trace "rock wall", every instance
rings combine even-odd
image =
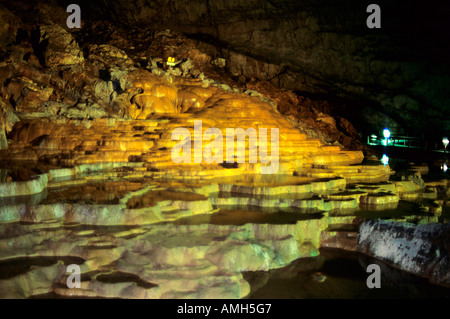
[[[195,38],[218,55],[226,59],[226,68],[232,73],[267,80],[278,86],[306,93],[332,95],[360,101],[345,110],[359,126],[358,130],[373,134],[388,125],[394,134],[425,132],[439,136],[450,130],[450,121],[441,115],[449,109],[449,42],[444,30],[449,30],[445,13],[449,4],[436,6],[406,1],[376,1],[382,9],[382,29],[368,29],[366,25],[366,7],[374,1],[329,1],[291,0],[281,1],[245,0],[221,1],[195,0],[157,1],[125,0],[119,1],[81,1],[87,16],[97,17],[104,16],[121,23],[174,29]]]
[[[418,276],[429,278],[431,282],[445,286],[450,286],[450,260],[449,255],[450,249],[449,242],[450,229],[449,225],[436,224],[420,225],[416,225],[405,223],[400,223],[378,220],[367,220],[361,224],[359,229],[358,250],[369,255],[382,260],[393,266],[404,270]]]

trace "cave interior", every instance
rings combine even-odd
[[[370,0],[79,0],[75,6],[68,0],[0,1],[0,298],[132,298],[156,299],[253,298],[450,298],[450,185],[448,151],[450,96],[450,4],[401,0],[395,1],[376,0],[379,11],[369,11]],[[369,289],[366,269],[375,264],[381,271],[381,289]]]

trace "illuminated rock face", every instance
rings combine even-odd
[[[39,45],[44,46],[43,53],[46,67],[53,67],[78,64],[84,61],[82,50],[79,48],[77,43],[69,33],[61,27],[56,25],[42,25],[39,30],[40,34]]]
[[[447,90],[449,69],[448,56],[450,51],[445,32],[449,27],[445,13],[449,9],[448,5],[442,5],[442,13],[429,6],[424,6],[404,0],[393,2],[380,0],[381,11],[389,13],[382,16],[383,27],[375,33],[366,26],[368,3],[355,0],[341,2],[322,0],[319,7],[314,0],[275,0],[269,3],[263,0],[246,1],[234,0],[216,3],[199,0],[186,1],[182,0],[171,1],[159,0],[152,6],[144,2],[135,0],[121,1],[106,1],[109,6],[99,6],[87,0],[79,0],[94,14],[105,13],[117,23],[124,22],[128,25],[156,25],[189,34],[204,41],[203,46],[225,60],[225,67],[231,73],[249,79],[253,77],[268,81],[280,87],[305,92],[327,94],[331,92],[352,98],[356,96],[369,100],[374,103],[359,103],[348,110],[359,130],[367,130],[367,134],[387,124],[398,132],[405,131],[437,130],[448,131],[450,122],[440,115],[448,113],[449,95]],[[410,7],[406,15],[405,7]],[[224,46],[214,46],[218,42]]]
[[[363,179],[365,167],[350,169],[338,165],[359,164],[363,159],[362,153],[355,151],[344,151],[336,146],[328,146],[316,139],[312,139],[301,133],[268,104],[258,98],[236,93],[229,93],[214,87],[203,85],[202,81],[185,79],[173,76],[160,77],[144,72],[137,71],[124,80],[129,89],[121,94],[128,96],[128,102],[121,105],[126,115],[136,120],[111,119],[77,120],[63,119],[59,121],[43,118],[23,119],[11,134],[12,142],[2,158],[10,161],[21,160],[45,161],[57,165],[76,165],[90,163],[115,162],[124,162],[136,159],[146,162],[148,166],[162,170],[173,169],[183,170],[187,168],[195,175],[206,168],[227,170],[218,165],[225,162],[227,147],[226,141],[223,137],[223,157],[211,164],[193,165],[175,165],[172,154],[172,149],[179,141],[173,140],[172,133],[178,128],[186,128],[191,134],[191,151],[192,157],[197,150],[204,158],[205,149],[212,137],[200,144],[200,149],[196,149],[196,139],[201,141],[205,137],[204,133],[209,128],[215,128],[221,131],[224,137],[227,129],[252,129],[257,133],[255,141],[247,139],[245,143],[245,154],[238,154],[237,142],[233,144],[235,151],[231,155],[232,160],[242,155],[246,163],[238,163],[234,173],[260,173],[263,160],[256,157],[256,163],[250,163],[250,143],[256,142],[256,154],[261,154],[261,148],[267,151],[268,156],[273,150],[279,161],[279,168],[275,172],[279,174],[295,174],[303,175],[306,170],[315,167],[310,176],[318,177],[322,171],[319,167],[325,166],[329,173],[327,177],[352,177],[357,181]],[[276,128],[279,135],[276,149],[273,144],[271,136],[267,135],[265,143],[257,145],[257,141],[261,142],[260,129],[265,129],[270,134]],[[377,169],[379,173],[377,180],[386,180],[390,172],[380,165]],[[194,127],[195,121],[201,123],[200,136],[195,136]]]
[[[345,169],[362,161],[362,153],[345,151],[303,135],[267,103],[256,97],[224,91],[216,87],[203,85],[202,81],[173,77],[161,77],[142,72],[137,72],[125,79],[123,96],[138,93],[121,105],[127,119],[112,118],[83,120],[44,118],[22,118],[10,135],[10,143],[1,156],[5,163],[30,162],[72,167],[52,170],[26,180],[0,184],[0,196],[4,202],[0,217],[3,232],[15,229],[22,234],[14,239],[4,238],[1,260],[27,259],[32,263],[42,258],[53,258],[54,264],[1,280],[0,296],[23,298],[50,293],[62,296],[145,298],[242,298],[249,294],[251,288],[241,275],[242,271],[262,271],[283,267],[301,257],[318,255],[322,232],[327,228],[329,220],[320,212],[358,208],[358,199],[326,199],[317,195],[346,189],[346,176],[364,182],[363,164],[359,170]],[[194,121],[202,121],[201,134],[211,127],[224,131],[228,128],[275,128],[279,129],[278,168],[276,174],[261,175],[261,163],[249,163],[250,152],[243,155],[246,162],[228,166],[218,163],[174,163],[171,150],[179,141],[172,140],[172,132],[177,128],[186,128],[195,139]],[[250,206],[269,211],[292,211],[318,214],[316,219],[298,220],[293,224],[248,223],[244,226],[234,225],[211,225],[219,212],[236,211]],[[81,288],[67,288],[66,266],[57,261],[60,256],[80,258],[82,273],[90,279],[81,282]],[[378,180],[388,180],[389,172],[385,166],[378,165]],[[197,216],[203,220],[200,224],[182,225]],[[257,144],[273,153],[270,140],[266,144]],[[169,222],[182,223],[177,226],[160,224]],[[204,142],[200,149],[202,154],[208,143]],[[25,227],[19,226],[22,221],[31,224]],[[15,200],[17,196],[26,196],[25,200]],[[237,147],[232,157],[238,157]],[[246,150],[252,141],[247,139]],[[246,220],[238,217],[238,224]],[[319,173],[327,174],[325,180]],[[194,154],[194,140],[191,147]]]

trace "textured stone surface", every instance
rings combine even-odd
[[[231,73],[270,81],[281,87],[315,93],[331,93],[347,97],[358,96],[376,104],[361,106],[351,111],[358,113],[355,119],[363,117],[373,130],[386,125],[399,133],[437,127],[448,130],[449,122],[438,115],[445,111],[444,105],[448,104],[448,61],[445,57],[449,49],[444,30],[449,26],[441,10],[415,2],[406,1],[396,2],[382,1],[378,3],[383,9],[383,27],[375,32],[366,26],[366,9],[370,1],[309,1],[240,1],[212,2],[200,0],[187,2],[183,0],[172,2],[162,0],[150,4],[138,1],[119,1],[109,2],[107,7],[92,7],[93,14],[103,14],[121,22],[145,25],[150,23],[194,35],[205,35],[199,38],[206,42],[205,48],[216,41],[226,44],[226,48],[218,47],[213,50],[226,60],[226,67]],[[407,15],[403,10],[405,6],[409,8]]]
[[[2,5],[0,5],[0,21],[2,21],[2,24],[0,28],[0,49],[3,50],[10,44],[14,42],[18,30],[19,22],[16,16],[9,10]]]
[[[358,241],[358,250],[367,254],[378,258],[390,264],[417,275],[429,278],[431,282],[446,286],[450,286],[449,255],[450,251],[449,246],[449,225],[436,224],[420,225],[416,226],[412,224],[370,220],[361,224]]]
[[[41,25],[39,29],[40,33],[40,38],[39,47],[43,52],[44,62],[45,66],[50,67],[65,65],[71,65],[80,63],[84,60],[83,55],[77,43],[68,32],[58,25],[52,25]]]
[[[5,103],[1,97],[0,99],[0,149],[5,149],[8,147],[7,138],[6,134],[10,132],[12,129],[15,123],[19,121],[19,119],[15,113],[14,112],[11,106]]]
[[[16,230],[21,236],[11,239],[0,239],[2,263],[23,259],[32,261],[50,257],[65,256],[76,257],[85,261],[80,264],[82,271],[90,280],[83,280],[81,288],[70,289],[64,284],[67,277],[64,266],[58,262],[51,266],[38,268],[16,276],[2,274],[0,294],[3,298],[23,298],[52,292],[63,296],[149,298],[240,298],[249,294],[249,286],[240,273],[246,271],[266,270],[285,266],[300,256],[299,247],[300,240],[285,233],[295,233],[295,224],[290,232],[286,225],[265,225],[225,226],[203,225],[179,226],[170,225],[147,228],[141,226],[123,231],[111,231],[100,235],[101,229],[83,230],[76,227],[65,229],[62,224],[50,220],[46,223],[36,223],[27,227],[11,224],[7,227],[2,227],[1,232]],[[47,229],[47,232],[35,232],[41,228]],[[308,233],[302,232],[303,241]],[[108,275],[112,279],[108,283]]]
[[[122,74],[123,83],[120,95],[115,98],[125,117],[138,120],[147,120],[142,122],[123,120],[111,122],[105,119],[78,121],[52,120],[53,115],[49,114],[45,117],[31,118],[24,117],[11,134],[12,145],[4,154],[4,160],[43,160],[56,164],[79,164],[117,161],[122,162],[134,157],[148,162],[148,166],[160,169],[175,169],[188,166],[193,175],[195,170],[204,169],[206,165],[198,166],[187,164],[174,165],[171,156],[171,149],[178,143],[171,138],[172,131],[181,126],[193,132],[195,120],[202,120],[203,133],[208,127],[215,127],[225,132],[227,128],[241,128],[245,130],[255,126],[269,129],[274,128],[279,129],[279,153],[273,155],[279,156],[279,165],[278,174],[288,174],[294,172],[302,175],[305,169],[333,162],[334,166],[330,168],[331,172],[325,177],[342,176],[361,181],[365,180],[365,167],[349,169],[338,165],[359,164],[363,159],[362,153],[341,150],[339,146],[324,145],[319,139],[312,139],[301,133],[267,103],[259,98],[237,93],[230,93],[215,87],[204,87],[201,81],[170,76],[156,76],[145,71],[135,70]],[[246,163],[238,164],[235,172],[260,173],[262,164],[251,164],[246,154]],[[377,180],[386,180],[388,176],[385,166],[380,165],[371,167],[378,175],[372,174],[371,178]],[[105,111],[98,116],[94,115],[85,109],[82,116],[98,117],[105,115]],[[212,169],[223,169],[220,165],[214,163],[208,166]],[[159,113],[170,114],[162,119],[157,118]],[[269,149],[271,143],[258,145]],[[204,141],[201,153],[207,145]],[[226,139],[223,146],[225,157]],[[313,177],[321,177],[319,173]],[[232,169],[226,173],[233,173]],[[192,134],[192,139],[197,138]]]

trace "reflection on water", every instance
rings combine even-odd
[[[246,272],[243,277],[248,280],[251,286],[251,293],[248,299],[307,299],[311,298],[324,299],[340,299],[395,298],[450,298],[450,288],[433,285],[426,280],[388,266],[382,262],[357,253],[346,252],[341,250],[321,249],[318,257],[300,259],[283,268],[266,272]],[[380,266],[381,272],[381,288],[368,289],[366,282],[367,278],[370,274],[366,272],[367,266],[374,263]]]
[[[384,153],[381,159],[381,161],[384,165],[388,165],[389,163],[389,157],[385,154]]]
[[[5,183],[16,182],[27,181],[31,180],[34,176],[39,174],[41,173],[37,170],[30,169],[26,168],[16,169],[6,169],[0,168],[0,183]]]
[[[450,289],[432,285],[425,280],[395,269],[380,262],[358,254],[346,251],[322,249],[317,257],[300,259],[284,268],[267,272],[249,272],[244,274],[252,287],[250,298],[433,298],[450,298]],[[238,186],[227,192],[220,191],[208,197],[212,199],[236,199],[237,204],[241,198],[251,197],[256,200],[278,200],[278,207],[264,207],[234,204],[218,205],[211,204],[216,213],[200,214],[162,222],[185,225],[213,224],[218,225],[243,225],[247,223],[274,224],[295,224],[299,221],[327,218],[328,227],[326,231],[340,231],[356,233],[360,222],[366,218],[377,218],[418,222],[432,222],[439,217],[423,210],[418,203],[402,201],[379,205],[361,204],[354,208],[338,209],[325,212],[317,207],[280,207],[290,199],[316,201],[324,198],[330,201],[330,194],[343,198],[381,189],[386,183],[359,184],[357,188],[347,185],[347,191],[319,189],[314,192],[302,193],[290,192],[279,194],[267,195],[247,193],[246,186],[259,187],[263,189],[268,186],[303,185],[318,179],[309,177],[270,175],[244,175],[220,180],[224,184],[230,183]],[[104,204],[118,205],[119,199],[133,192],[137,193],[142,187],[142,181],[127,181],[117,178],[102,183],[101,172],[91,172],[76,177],[93,177],[79,185],[61,186],[53,186],[41,193],[28,196],[5,198],[0,198],[0,206],[23,204],[34,205],[49,205],[63,201],[75,203]],[[160,184],[161,189],[149,191],[126,200],[129,209],[136,209],[151,206],[160,201],[201,201],[207,197],[194,193],[177,191],[177,185],[169,184],[174,190],[165,190],[166,185]],[[43,267],[55,264],[59,258],[35,257],[37,258],[19,259],[0,263],[0,277],[20,274],[30,267]],[[108,227],[101,227],[93,225],[71,225],[66,223],[61,226],[43,225],[38,231],[68,230],[72,232],[84,232],[84,237],[107,235],[132,229],[126,226]],[[0,180],[4,183],[15,181],[29,180],[32,176],[43,171],[30,168],[9,170],[0,169]],[[368,274],[365,270],[371,262],[380,265],[382,273],[382,289],[368,289],[366,283]],[[441,169],[430,164],[430,178],[440,178],[448,171],[447,162],[439,162]],[[386,165],[391,163],[391,167],[400,168],[407,167],[407,161],[390,158],[384,153],[381,161]],[[53,184],[70,185],[62,183],[71,180],[71,176],[51,179]],[[443,207],[442,219],[449,218],[450,212],[449,207]],[[125,238],[131,240],[142,233],[131,231]],[[107,277],[99,277],[113,282],[117,279],[117,274]],[[149,230],[152,226],[141,228],[142,232]],[[109,249],[110,246],[102,246],[101,249]],[[228,201],[216,201],[221,204]]]
[[[308,220],[321,218],[323,214],[311,213],[285,212],[280,211],[276,213],[265,211],[261,211],[255,208],[254,210],[250,209],[233,209],[222,209],[218,212],[213,214],[203,214],[191,216],[179,219],[173,222],[174,224],[191,225],[207,224],[224,225],[243,225],[247,223],[276,224],[294,224],[300,220]]]
[[[81,258],[77,257],[59,256],[40,256],[38,257],[25,257],[15,258],[4,260],[0,260],[0,280],[14,277],[23,274],[27,273],[32,267],[47,267],[56,264],[57,262],[61,262],[65,265],[76,264],[81,265],[85,260]]]
[[[10,197],[6,197],[0,198],[0,206],[13,205],[25,204],[28,205],[37,205],[47,198],[48,192],[47,188],[41,192],[41,193],[29,195]]]

